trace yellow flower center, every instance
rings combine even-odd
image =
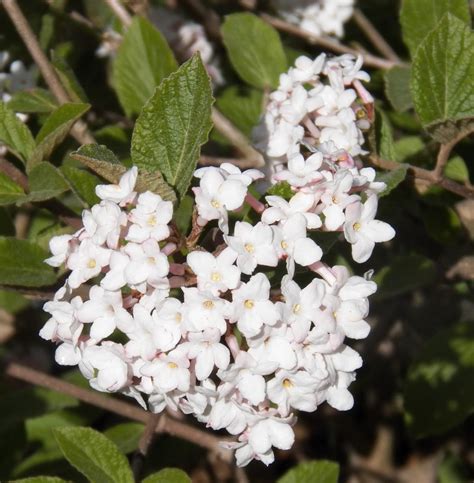
[[[284,379],[282,385],[283,383],[283,386],[287,389],[291,389],[289,388],[293,387],[293,383],[288,379]]]
[[[182,319],[182,317],[181,313],[176,313],[175,317],[175,321],[178,323],[181,323]]]
[[[89,259],[88,264],[87,262],[87,266],[89,269],[93,269],[96,268],[97,264],[95,259]]]
[[[203,307],[208,310],[210,310],[214,308],[214,302],[210,300],[207,300],[203,302]]]
[[[167,364],[170,369],[175,369],[179,366],[177,364],[173,362],[170,362]]]
[[[354,223],[353,228],[355,231],[359,231],[361,228],[361,224],[359,222],[355,222],[357,223]]]
[[[214,282],[218,282],[222,280],[222,278],[221,274],[217,272],[213,272],[211,275],[211,280]]]
[[[250,309],[252,309],[254,306],[254,301],[249,299],[244,302],[244,304],[245,308]]]
[[[156,263],[156,259],[153,257],[148,257],[148,259],[147,259],[150,264],[154,264]]]
[[[253,253],[254,251],[254,246],[252,244],[248,243],[244,245],[244,247],[247,252],[249,253]]]
[[[150,215],[147,221],[148,226],[152,226],[150,227],[156,226],[157,222],[157,219],[155,215]]]
[[[280,245],[281,245],[281,248],[285,250],[288,248],[288,244],[287,242],[283,240]]]
[[[211,202],[211,204],[215,209],[219,209],[221,206],[221,205],[217,200],[213,199]]]
[[[301,309],[301,305],[299,304],[295,304],[293,307],[293,312],[294,314],[298,314],[299,313]]]

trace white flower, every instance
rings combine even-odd
[[[124,252],[131,258],[125,269],[125,278],[129,284],[134,286],[143,293],[146,291],[145,286],[147,283],[156,288],[167,286],[168,282],[165,278],[169,272],[169,263],[167,257],[161,252],[159,244],[154,239],[149,239],[141,244],[129,243],[124,247]]]
[[[110,342],[103,342],[101,346],[88,346],[83,350],[81,362],[79,364],[79,368],[84,376],[89,379],[90,386],[99,391],[106,392],[116,392],[124,388],[129,381],[130,374],[130,370],[126,360],[124,351],[121,345]]]
[[[166,393],[177,389],[184,392],[189,391],[190,383],[189,359],[181,355],[171,353],[168,355],[162,354],[156,359],[143,365],[141,369],[141,374],[152,378],[153,384],[156,389],[161,392]]]
[[[278,181],[287,181],[292,186],[298,188],[314,183],[322,179],[322,175],[319,171],[324,156],[318,152],[313,154],[306,159],[299,153],[294,155],[289,158],[287,170],[278,173],[273,177]]]
[[[297,363],[296,354],[287,338],[283,336],[283,334],[276,333],[275,335],[272,334],[263,341],[257,346],[251,347],[248,351],[251,356],[259,363],[265,363],[272,362],[276,363],[279,368],[290,370],[294,369]]]
[[[49,248],[53,256],[45,260],[47,264],[54,267],[58,267],[62,265],[65,261],[71,250],[71,243],[74,238],[70,235],[69,234],[52,237],[49,243]]]
[[[391,226],[384,222],[374,219],[376,214],[378,202],[376,195],[370,195],[364,204],[357,202],[350,205],[346,208],[346,222],[344,226],[344,232],[346,240],[352,244],[352,255],[355,262],[362,263],[369,259],[373,251],[376,242],[385,242],[391,240],[395,235],[395,231]]]
[[[169,237],[170,231],[168,225],[171,220],[173,213],[173,204],[169,201],[163,201],[161,197],[150,192],[146,192],[141,194],[138,198],[137,207],[130,212],[130,221],[133,223],[129,229],[126,239],[133,242],[139,243],[151,238],[157,241],[162,241]]]
[[[303,266],[309,266],[320,260],[323,254],[321,249],[312,239],[307,237],[306,228],[306,219],[300,212],[293,215],[281,226],[273,228],[275,234],[274,241],[275,246],[283,255],[287,256],[289,265],[295,262]],[[288,269],[291,276],[293,269]]]
[[[67,261],[67,267],[72,271],[68,279],[68,283],[73,290],[85,282],[97,276],[101,272],[102,268],[108,265],[112,251],[98,246],[90,240],[86,238],[79,246],[69,257]]]
[[[131,201],[135,196],[134,190],[138,174],[138,170],[135,166],[123,174],[118,184],[104,185],[97,185],[95,190],[98,197],[102,199],[123,205]]]
[[[267,196],[266,200],[270,207],[266,209],[262,215],[262,221],[268,224],[272,224],[276,222],[285,221],[294,214],[299,213],[305,217],[308,229],[316,229],[321,227],[322,223],[320,217],[312,211],[316,203],[314,195],[300,191],[293,196],[288,202],[284,199],[278,196]]]
[[[85,210],[82,217],[85,230],[87,234],[95,244],[100,245],[106,243],[108,248],[117,248],[118,242],[120,236],[121,228],[126,225],[127,218],[118,205],[109,201],[104,201],[92,207],[91,211]]]
[[[174,298],[166,298],[157,305],[156,310],[153,311],[152,316],[154,323],[154,327],[152,333],[153,341],[157,349],[164,352],[174,349],[180,340],[183,334],[182,319],[181,311],[182,305],[180,301]]]
[[[236,290],[232,291],[232,298],[233,302],[232,307],[233,311],[231,321],[236,321],[239,331],[247,337],[254,337],[260,332],[261,328],[264,324],[271,326],[275,325],[281,316],[280,312],[275,304],[269,300],[270,292],[270,283],[267,277],[262,273],[258,273],[250,278],[249,282],[243,284]]]
[[[207,379],[211,374],[215,366],[221,369],[226,369],[230,362],[230,353],[228,348],[224,345],[220,343],[221,335],[218,329],[209,328],[200,333],[190,333],[188,337],[189,341],[181,346],[187,353],[189,358],[196,360],[196,376],[199,381]]]
[[[219,330],[222,335],[227,331],[226,317],[229,310],[229,302],[218,297],[209,292],[200,291],[196,288],[183,288],[184,296],[184,302],[182,310],[183,316],[185,323],[190,331],[202,331],[209,328],[211,329],[215,328]]]
[[[273,244],[273,233],[271,228],[267,225],[260,222],[253,226],[246,222],[237,222],[234,229],[234,235],[224,237],[227,243],[237,254],[237,265],[242,272],[249,275],[253,273],[257,265],[262,265],[274,267],[278,265],[278,256]]]
[[[118,325],[122,331],[132,323],[132,317],[123,307],[122,295],[120,291],[114,292],[105,291],[101,286],[92,286],[89,293],[89,300],[83,303],[81,307],[77,310],[77,319],[83,323],[91,323],[90,332],[90,337],[95,340],[99,341],[111,335]]]
[[[82,358],[81,352],[79,348],[73,344],[68,342],[65,342],[58,346],[55,352],[55,361],[59,364],[63,366],[75,366],[79,364]]]
[[[189,266],[197,276],[197,282],[199,290],[209,291],[216,295],[220,292],[226,292],[227,290],[236,288],[240,281],[240,271],[237,267],[233,265],[238,255],[231,248],[226,248],[216,257],[210,253],[201,251],[194,251],[187,255],[187,262]]]

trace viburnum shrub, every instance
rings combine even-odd
[[[372,99],[361,83],[370,79],[361,69],[362,60],[350,56],[330,57],[322,54],[314,60],[301,56],[287,73],[281,75],[279,89],[272,93],[258,135],[269,165],[268,184],[286,183],[286,196],[270,195],[259,201],[249,190],[266,176],[255,168],[244,171],[229,163],[197,169],[193,174],[198,181],[194,191],[195,214],[191,237],[185,240],[173,220],[173,203],[150,191],[136,193],[137,167],[124,173],[117,184],[96,186],[96,194],[102,201],[82,213],[83,226],[75,234],[52,237],[48,264],[71,270],[64,285],[44,308],[51,316],[39,335],[58,344],[55,359],[60,365],[77,365],[94,389],[105,392],[120,392],[136,399],[144,408],[159,413],[166,408],[192,415],[212,429],[225,429],[237,439],[225,446],[236,450],[237,465],[243,466],[256,458],[268,465],[274,461],[273,447],[289,450],[294,442],[293,426],[297,411],[313,412],[325,401],[338,410],[352,409],[354,399],[348,389],[363,358],[347,344],[348,339],[363,339],[370,333],[366,318],[369,312],[368,297],[377,290],[369,271],[364,277],[351,276],[346,266],[328,266],[317,240],[317,233],[337,233],[350,244],[355,262],[368,261],[377,242],[389,241],[396,234],[388,224],[375,219],[379,194],[387,185],[375,180],[375,170],[362,164],[364,130],[369,130],[374,111]],[[235,221],[232,217],[248,207],[254,211]]]
[[[178,440],[170,452],[196,480],[237,481],[277,480],[281,469],[321,454],[340,454],[347,480],[367,472],[393,481],[413,479],[446,456],[448,469],[431,475],[441,481],[458,463],[448,458],[469,454],[469,440],[454,433],[445,447],[440,435],[470,416],[474,403],[465,383],[472,375],[473,261],[470,252],[474,190],[468,158],[474,122],[474,41],[468,0],[402,0],[399,32],[393,2],[341,0],[194,1],[128,0],[38,2],[0,0],[0,351],[6,375],[41,387],[24,392],[8,381],[0,385],[0,442],[0,481],[35,477],[51,461],[55,475],[76,480],[58,464],[63,456],[91,482],[135,483],[145,473],[169,463],[158,441],[160,458],[147,458],[155,433],[173,435],[209,452],[195,467]],[[277,481],[338,481],[338,464],[322,461],[303,463]],[[172,468],[141,480],[189,483],[188,475]],[[435,445],[413,445],[401,424],[403,414],[407,427],[417,436],[438,435]],[[84,411],[78,400],[109,412]],[[427,338],[439,324],[444,330],[431,340]]]

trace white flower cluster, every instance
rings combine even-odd
[[[269,464],[274,460],[274,448],[288,450],[294,442],[295,411],[313,412],[325,401],[338,410],[350,410],[354,401],[348,389],[362,363],[361,356],[346,344],[346,338],[361,339],[368,335],[369,296],[376,291],[376,284],[367,277],[351,276],[345,266],[330,267],[321,261],[322,251],[311,235],[316,230],[344,231],[348,241],[366,258],[371,253],[374,242],[390,238],[394,231],[386,224],[373,219],[378,202],[372,172],[359,171],[349,154],[343,160],[331,160],[318,151],[305,160],[302,153],[277,174],[292,186],[294,193],[290,201],[278,196],[267,196],[265,205],[250,194],[249,186],[264,175],[256,170],[241,171],[231,164],[198,169],[195,173],[198,183],[194,190],[197,214],[185,249],[179,246],[171,203],[150,192],[135,194],[136,167],[125,174],[118,185],[100,185],[95,189],[102,202],[83,213],[83,228],[73,235],[54,237],[49,244],[53,256],[46,261],[55,268],[63,264],[71,271],[64,285],[44,308],[51,316],[39,335],[58,344],[55,361],[63,365],[77,365],[95,390],[127,394],[156,413],[168,409],[192,415],[213,430],[224,429],[237,439],[224,445],[236,451],[237,465],[247,465],[253,458]],[[238,213],[245,204],[256,212],[258,222],[234,221],[229,212]],[[306,267],[306,273],[314,275],[301,286],[297,281],[296,266]],[[199,247],[195,243],[210,222],[217,222],[218,229],[212,228]]]
[[[354,8],[354,0],[273,0],[273,3],[281,16],[288,21],[313,34],[319,36],[326,35],[338,37],[343,37],[344,33],[344,25],[352,16]]]
[[[363,166],[360,156],[365,153],[362,146],[364,142],[363,130],[369,129],[373,114],[373,99],[360,81],[369,81],[368,73],[361,71],[362,61],[349,55],[331,58],[322,54],[314,60],[300,56],[289,72],[281,75],[279,88],[270,95],[270,100],[261,124],[254,130],[257,144],[267,157],[273,183],[288,182],[295,195],[288,203],[278,198],[270,197],[266,200],[273,208],[270,215],[264,214],[264,221],[280,221],[282,214],[304,211],[313,217],[319,215],[323,217],[319,222],[325,232],[344,232],[345,238],[352,246],[352,254],[355,261],[361,264],[369,259],[376,242],[389,241],[396,234],[389,225],[375,219],[378,202],[378,194],[385,189],[385,184],[375,181],[375,170]]]

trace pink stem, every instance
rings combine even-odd
[[[328,284],[332,286],[333,285],[337,282],[337,279],[333,272],[329,266],[323,262],[316,262],[308,267],[308,268],[321,276]]]
[[[170,265],[170,273],[177,276],[184,276],[185,274],[185,268],[182,264],[172,263]]]
[[[231,352],[234,358],[235,359],[240,352],[240,348],[236,337],[233,334],[229,334],[225,336],[225,340],[227,344],[227,345]]]
[[[245,200],[257,213],[262,214],[265,209],[265,205],[257,200],[254,196],[249,193],[245,196]]]
[[[169,278],[170,288],[179,288],[185,286],[186,286],[186,280],[184,277],[178,276],[173,276]]]
[[[177,246],[175,243],[171,243],[166,244],[162,251],[166,256],[168,256],[170,255],[177,250]]]

